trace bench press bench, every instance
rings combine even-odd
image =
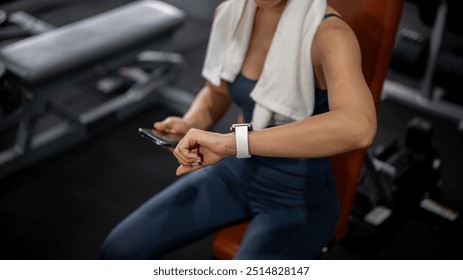
[[[106,12],[8,45],[0,49],[0,64],[5,65],[6,73],[4,78],[20,88],[22,103],[20,110],[11,116],[0,118],[0,138],[3,131],[17,127],[17,132],[12,146],[4,150],[0,150],[0,178],[56,152],[86,139],[93,128],[101,123],[113,123],[123,120],[139,110],[153,104],[157,99],[156,90],[176,76],[182,64],[182,57],[174,53],[164,53],[153,51],[144,51],[160,44],[174,32],[185,20],[184,12],[162,1],[150,0],[140,0]],[[77,80],[94,75],[103,69],[111,69],[130,64],[138,74],[132,87],[124,93],[116,96],[84,112],[77,114],[70,112],[54,103],[51,97],[51,92],[64,91]],[[45,114],[53,114],[62,120],[58,123],[37,133],[35,126],[38,119]]]

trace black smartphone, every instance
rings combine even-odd
[[[153,142],[157,145],[164,147],[169,147],[173,148],[177,145],[184,135],[183,134],[169,133],[163,132],[155,129],[145,128],[139,128],[138,131],[141,136]]]

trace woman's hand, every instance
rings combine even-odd
[[[221,134],[195,129],[190,129],[174,150],[174,155],[180,163],[176,173],[178,176],[216,163],[225,158],[236,154],[236,148],[233,134]]]
[[[164,120],[160,122],[155,122],[153,125],[154,128],[160,131],[167,132],[165,133],[181,134],[185,134],[192,128],[190,124],[182,118],[178,117],[169,117]]]

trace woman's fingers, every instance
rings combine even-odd
[[[190,129],[186,135],[182,139],[175,149],[174,154],[178,160],[181,166],[177,170],[177,175],[184,174],[216,163],[232,154],[230,146],[233,145],[232,137],[228,135],[193,129]]]
[[[175,174],[179,176],[192,171],[202,168],[202,161],[197,153],[196,153],[192,151],[190,152],[186,155],[181,153],[177,148],[174,152],[174,153],[180,165],[177,170]],[[193,150],[197,151],[197,148]]]
[[[153,127],[157,130],[162,131],[166,131],[166,133],[168,129],[169,131],[169,123],[169,118],[167,118],[162,121],[153,123]]]
[[[162,121],[153,123],[153,126],[155,129],[169,133],[171,133],[178,134],[176,133],[184,134],[188,131],[190,127],[188,123],[186,121],[179,117],[175,117],[171,116],[172,117],[168,117]]]
[[[177,175],[181,175],[201,168],[202,163],[202,159],[199,153],[199,148],[196,141],[196,137],[197,131],[193,129],[187,133],[179,143],[175,149],[173,153],[177,159],[180,165],[179,169],[177,169]]]
[[[181,165],[177,168],[176,173],[177,177],[178,176],[194,171],[199,169],[203,167],[202,164],[199,163],[195,165]]]
[[[194,153],[190,152],[185,152],[185,150],[176,148],[173,153],[174,155],[177,159],[180,165],[192,165],[195,163],[201,162],[200,161],[200,159],[198,155]]]
[[[198,152],[199,151],[195,140],[193,135],[195,131],[189,131],[178,144],[174,151],[174,155],[178,160],[181,165],[191,166],[196,165],[201,162],[201,158]]]

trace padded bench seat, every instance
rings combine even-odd
[[[109,11],[53,30],[6,46],[0,50],[0,60],[5,64],[6,68],[26,84],[32,84],[39,83],[99,61],[137,45],[154,40],[161,36],[174,30],[184,21],[184,12],[164,2],[152,0],[141,0]]]
[[[164,52],[158,55],[153,49],[170,37],[185,20],[185,13],[179,9],[161,1],[153,0],[140,0],[50,31],[12,43],[0,49],[0,64],[4,64],[6,69],[5,76],[9,83],[17,86],[21,107],[16,113],[0,119],[0,134],[11,131],[11,139],[5,149],[0,149],[0,178],[62,150],[77,144],[92,136],[94,132],[100,131],[128,118],[137,112],[158,102],[161,97],[158,90],[175,76],[183,62],[180,55]],[[79,80],[92,79],[99,75],[100,70],[109,72],[128,66],[146,65],[163,67],[151,71],[147,70],[145,82],[137,81],[124,93],[111,96],[111,98],[94,98],[88,95],[79,95],[79,101],[86,104],[85,110],[71,110],[75,102],[62,102],[58,100],[78,100],[67,87],[75,85]]]

